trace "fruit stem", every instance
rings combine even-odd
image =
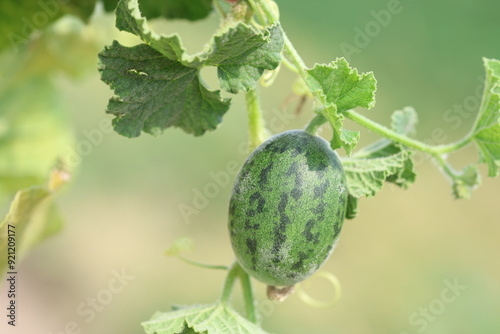
[[[257,316],[255,308],[255,302],[252,285],[248,273],[244,269],[240,267],[240,275],[239,275],[241,282],[241,287],[243,291],[244,299],[247,315],[248,320],[255,324],[259,323],[258,322]]]
[[[265,140],[266,136],[266,131],[262,114],[259,101],[259,97],[255,88],[246,93],[245,97],[248,116],[249,128],[249,147],[250,153],[261,144]]]
[[[229,304],[234,284],[238,277],[241,281],[241,285],[243,292],[245,306],[248,320],[255,324],[259,323],[258,322],[257,315],[255,308],[255,300],[253,294],[253,290],[249,276],[246,272],[240,265],[236,260],[230,268],[226,277],[220,302],[224,304]]]
[[[225,304],[229,303],[235,281],[239,274],[240,266],[239,264],[236,260],[230,268],[226,277],[220,301]]]
[[[305,130],[308,133],[312,135],[316,135],[320,127],[327,121],[325,117],[322,115],[318,114],[310,121]]]

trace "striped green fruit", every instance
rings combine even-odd
[[[339,236],[346,211],[347,193],[346,178],[339,157],[325,140],[300,130],[291,130],[272,137],[256,149],[246,160],[235,181],[229,207],[229,229],[232,246],[239,262],[248,273],[260,281],[272,286],[288,286],[308,278],[323,264],[333,251]]]

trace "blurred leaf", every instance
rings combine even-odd
[[[322,64],[318,64],[308,71],[309,79],[307,83],[311,91],[316,93],[323,97],[321,102],[323,105],[318,108],[317,112],[322,114],[326,117],[333,128],[334,134],[331,144],[333,150],[343,146],[349,156],[359,139],[359,132],[351,131],[343,129],[343,117],[342,112],[358,107],[371,108],[375,102],[376,81],[372,72],[359,75],[356,69],[351,68],[344,58],[340,58],[328,65]]]
[[[173,242],[175,243],[165,251],[165,255],[170,256],[176,256],[180,254],[191,250],[192,249],[193,241],[191,238],[186,237],[182,237],[182,238],[177,239]]]
[[[476,121],[473,132],[473,139],[477,145],[480,151],[480,162],[488,164],[488,175],[491,177],[498,177],[500,161],[500,61],[493,59],[486,59],[485,57],[484,62],[486,73],[486,81],[481,106]]]
[[[139,136],[142,130],[153,135],[158,135],[165,129],[172,126],[180,127],[185,131],[197,136],[204,134],[208,130],[213,130],[222,121],[222,117],[229,107],[229,100],[221,97],[218,91],[209,91],[199,79],[199,70],[195,68],[188,68],[178,62],[167,59],[159,52],[144,43],[131,48],[125,47],[114,41],[112,46],[106,47],[99,55],[101,63],[100,71],[102,80],[113,88],[118,96],[111,99],[108,105],[107,112],[116,116],[113,122],[116,131],[124,136],[131,137]]]
[[[152,0],[141,0],[141,9],[145,16],[149,18],[164,17],[170,19],[186,19],[192,21],[203,19],[209,15],[213,9],[212,0],[191,0],[187,1],[183,0],[166,0],[162,1]]]
[[[60,96],[49,78],[33,76],[16,84],[7,84],[7,88],[2,88],[2,79],[0,82],[0,199],[30,185],[42,183],[46,176],[57,160],[62,159],[65,163],[71,153],[76,154],[71,149],[73,142],[73,136]]]
[[[65,16],[50,26],[31,40],[29,47],[23,48],[16,54],[12,52],[4,52],[0,58],[0,65],[2,72],[0,79],[0,201],[10,198],[17,190],[42,183],[51,167],[59,160],[74,167],[80,162],[80,155],[73,149],[74,137],[65,99],[53,82],[53,76],[61,72],[74,76],[80,76],[95,67],[95,53],[99,50],[100,38],[109,37],[109,33],[97,32],[98,28],[102,28],[106,23],[101,20],[93,20],[93,25],[85,25],[77,17]]]
[[[56,2],[56,4],[61,4],[61,9],[67,14],[71,14],[76,16],[80,18],[86,23],[93,13],[98,0],[70,0],[72,1],[64,0],[66,1],[56,0],[58,1],[45,1],[46,4],[52,4]],[[37,1],[41,8],[43,1]]]
[[[29,0],[18,1],[4,0],[0,2],[0,50],[9,48],[16,53],[29,41],[33,32],[47,28],[51,23],[57,20],[65,14],[72,14],[77,16],[86,21],[94,11],[96,0],[51,1]]]
[[[29,51],[32,58],[30,71],[44,72],[48,75],[52,76],[58,72],[74,77],[80,77],[92,71],[95,71],[96,55],[102,48],[116,33],[109,24],[109,18],[102,16],[97,17],[87,24],[76,18],[71,16],[65,16],[46,29],[43,34],[34,40]]]
[[[191,0],[187,1],[183,0],[165,0],[161,1],[153,0],[141,0],[139,6],[144,16],[151,19],[159,17],[163,17],[171,19],[187,19],[191,21],[202,19],[208,16],[213,9],[212,0]],[[119,0],[103,0],[106,11],[113,11],[117,6]]]
[[[53,203],[54,192],[68,181],[68,173],[59,168],[53,169],[46,186],[38,186],[44,182],[49,171],[59,162],[63,165],[69,164],[73,168],[79,161],[78,154],[72,150],[73,136],[63,98],[52,81],[52,76],[56,70],[74,68],[79,72],[81,65],[78,61],[66,62],[73,52],[82,59],[84,53],[74,47],[78,42],[84,25],[76,18],[66,18],[52,25],[42,33],[31,39],[29,47],[20,48],[18,53],[5,52],[0,59],[2,70],[0,81],[0,202],[16,194],[10,206],[8,214],[1,224],[0,233],[3,241],[9,226],[15,226],[17,245],[17,261],[23,258],[30,249],[60,229],[62,222]],[[6,259],[2,258],[0,262],[0,270],[4,269]],[[42,7],[52,4],[37,2]],[[61,36],[70,37],[63,42]],[[57,47],[68,48],[63,51]],[[3,242],[0,247],[7,247]],[[77,6],[76,2],[70,6]],[[86,43],[83,48],[89,47]]]
[[[7,240],[8,230],[15,231],[16,247],[16,265],[22,259],[29,250],[45,239],[59,231],[62,226],[62,221],[53,203],[55,193],[68,179],[62,176],[66,174],[59,170],[54,170],[50,177],[49,183],[53,188],[46,186],[35,186],[22,190],[18,191],[10,206],[9,212],[0,224],[0,240]],[[4,271],[7,264],[7,256],[0,257],[0,272]],[[0,244],[0,250],[1,254],[6,254],[7,244],[5,241]]]
[[[196,333],[219,334],[267,334],[261,328],[245,319],[230,307],[222,303],[217,303],[212,305],[193,306],[188,308],[181,309],[171,312],[162,313],[158,312],[149,320],[142,324],[147,334]],[[191,333],[188,329],[192,329]]]
[[[469,199],[473,191],[480,183],[480,175],[477,166],[473,165],[467,166],[454,177],[452,187],[454,196],[458,199],[461,198]]]
[[[418,122],[418,115],[413,107],[408,106],[400,110],[395,110],[391,116],[392,123],[391,124],[391,128],[396,132],[410,137],[414,137],[416,133],[416,126]]]

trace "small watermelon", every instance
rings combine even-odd
[[[274,136],[262,144],[250,155],[242,167],[235,181],[229,206],[229,228],[231,243],[239,263],[250,275],[262,282],[274,286],[289,286],[308,278],[324,263],[333,251],[339,236],[345,215],[348,194],[345,174],[338,156],[330,147],[329,143],[323,139],[300,130],[290,130]]]

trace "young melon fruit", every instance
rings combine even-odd
[[[285,286],[292,285],[309,277],[323,264],[332,252],[338,239],[346,211],[347,193],[346,178],[339,157],[325,140],[300,130],[291,130],[272,137],[256,149],[246,160],[235,181],[229,207],[229,229],[232,246],[239,262],[249,274],[264,283],[274,286]]]

